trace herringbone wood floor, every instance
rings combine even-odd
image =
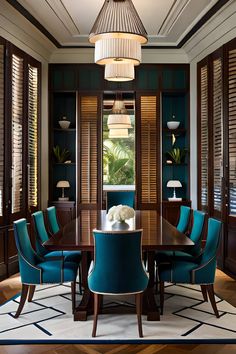
[[[57,344],[53,345],[27,345],[5,346],[0,346],[0,354],[79,354],[140,354],[187,354],[185,353],[194,354],[236,354],[236,345],[217,345],[213,344],[209,345],[198,345],[192,344],[172,345],[158,344],[148,345],[99,345],[101,344],[93,345],[84,345]],[[236,281],[235,281],[218,270],[215,285],[215,290],[218,295],[236,307]],[[2,303],[20,291],[20,281],[18,276],[15,276],[0,283],[0,303]]]

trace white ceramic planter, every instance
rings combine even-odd
[[[70,121],[66,120],[61,120],[58,122],[61,128],[64,129],[68,129],[70,125]]]
[[[167,127],[172,130],[177,129],[179,127],[180,123],[179,121],[171,121],[167,122]]]

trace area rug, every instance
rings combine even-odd
[[[165,301],[164,314],[158,322],[147,321],[143,315],[143,326],[144,338],[139,339],[138,334],[136,314],[103,314],[99,315],[96,339],[91,337],[93,321],[92,316],[83,322],[74,322],[71,312],[71,300],[69,284],[54,286],[39,286],[35,293],[33,302],[25,304],[24,310],[18,320],[13,317],[19,303],[20,296],[15,297],[0,307],[0,344],[37,343],[94,343],[95,341],[103,343],[178,343],[182,342],[187,343],[197,342],[206,343],[236,343],[236,308],[216,296],[217,305],[220,315],[219,320],[214,316],[210,304],[203,301],[201,293],[198,286],[184,286],[167,284],[165,290]],[[116,299],[119,302],[114,302],[114,297],[107,297],[104,302],[105,306],[119,306],[121,299],[128,306],[133,306],[133,297]]]

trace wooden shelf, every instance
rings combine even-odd
[[[53,162],[54,165],[65,165],[63,166],[75,165],[76,163],[75,162],[69,163],[59,163]]]
[[[181,163],[179,164],[175,163],[169,164],[165,162],[163,162],[163,165],[166,166],[186,166],[189,164],[187,163]]]
[[[172,129],[167,128],[163,128],[163,132],[164,132],[166,136],[172,136],[173,133],[177,138],[177,136],[184,135],[186,133],[186,129],[182,128],[179,128],[171,130]]]
[[[71,132],[76,131],[76,128],[70,128],[66,129],[58,128],[54,128],[54,131],[65,132]]]

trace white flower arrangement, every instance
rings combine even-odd
[[[122,222],[135,216],[135,212],[134,209],[128,206],[124,205],[119,205],[117,206],[113,206],[113,207],[109,209],[107,216],[109,221],[117,221]]]

